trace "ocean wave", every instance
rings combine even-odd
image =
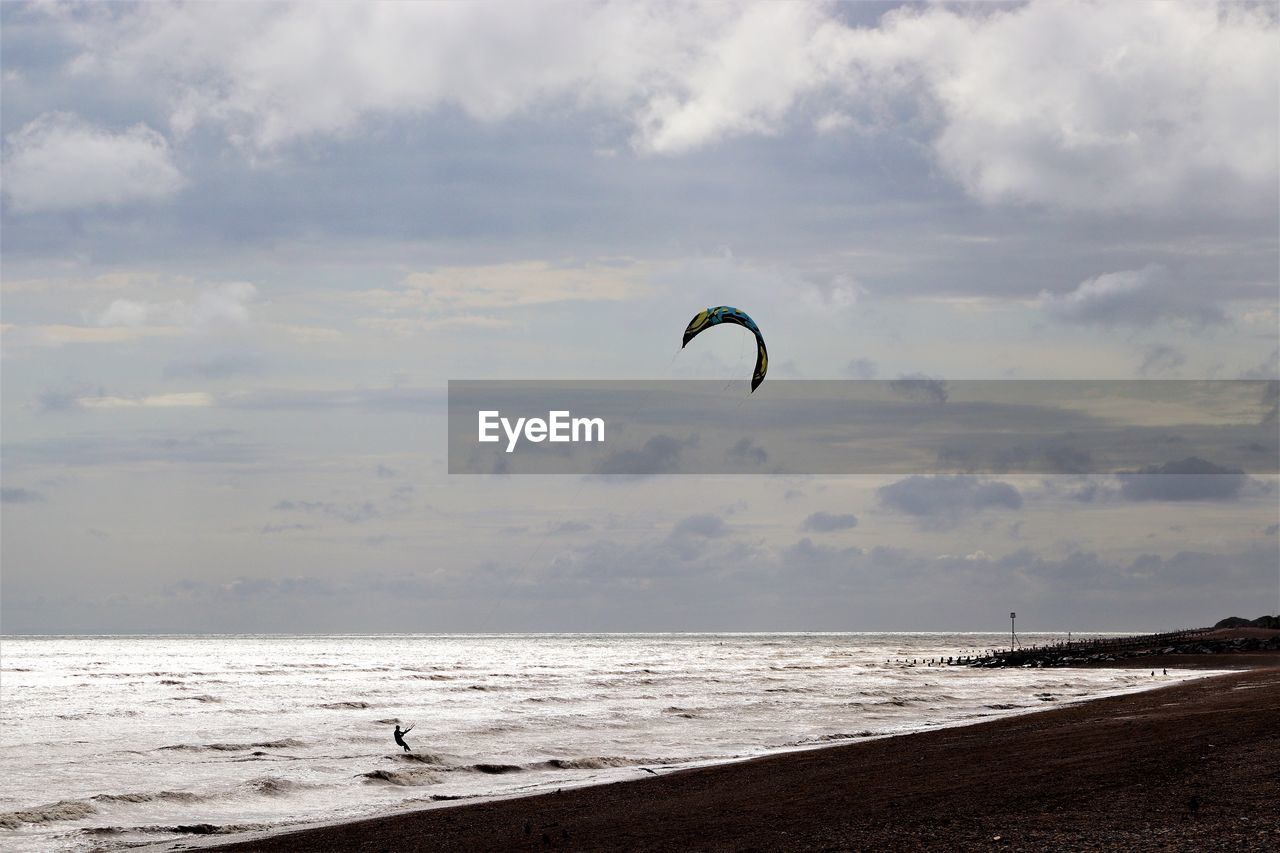
[[[318,786],[312,784],[271,776],[263,776],[244,783],[242,787],[248,789],[254,793],[266,796],[283,796],[296,791],[312,789]]]
[[[404,753],[395,753],[393,757],[396,760],[412,763],[426,764],[440,766],[447,766],[449,763],[447,759],[440,755],[436,754],[421,752]]]
[[[98,812],[97,808],[90,803],[79,800],[66,800],[49,804],[2,814],[0,814],[0,828],[15,829],[24,824],[47,824],[61,821],[78,820]]]
[[[433,794],[428,797],[406,798],[401,803],[408,804],[427,802],[454,801],[474,798],[479,795],[469,794]]]
[[[217,825],[206,823],[197,824],[151,825],[127,827],[117,826],[109,826],[91,827],[80,830],[83,834],[100,836],[107,835],[118,835],[127,833],[150,834],[175,834],[216,835],[265,830],[269,828],[268,824],[256,823]]]
[[[461,770],[493,775],[512,773],[524,771],[526,768],[520,765],[493,763],[478,763],[457,768]]]
[[[873,730],[863,730],[855,733],[833,733],[817,736],[805,738],[786,744],[789,746],[800,746],[835,742],[872,737],[876,734]]]
[[[132,709],[120,709],[122,710],[100,711],[87,711],[65,714],[58,714],[54,716],[58,719],[65,720],[81,720],[93,717],[101,716],[124,717],[134,717],[139,716],[139,711]]]
[[[425,771],[409,771],[383,770],[379,769],[360,774],[367,784],[384,784],[398,786],[419,786],[438,783],[439,779],[436,774]]]
[[[172,697],[174,701],[195,701],[203,703],[221,703],[223,699],[207,694],[199,694],[191,696],[182,696]]]
[[[696,710],[677,706],[670,706],[663,709],[664,713],[687,719],[697,719],[699,715]]]
[[[438,779],[436,774],[450,772],[476,773],[490,775],[499,775],[523,772],[533,768],[544,769],[549,765],[545,763],[528,766],[523,765],[491,762],[480,762],[468,764],[460,764],[450,763],[446,757],[427,753],[401,753],[394,756],[395,760],[412,764],[427,765],[422,769],[392,770],[376,770],[361,774],[366,780],[401,785],[413,785],[430,784]]]
[[[334,710],[356,710],[367,709],[372,707],[369,703],[361,701],[340,701],[342,702],[325,703],[314,706],[320,708]]]
[[[94,795],[90,799],[102,803],[126,803],[131,804],[160,801],[191,803],[197,802],[207,799],[202,796],[191,792],[162,790],[158,792],[131,792],[119,794],[102,794]]]
[[[306,742],[292,738],[283,738],[278,740],[248,743],[177,744],[162,746],[157,750],[168,751],[205,751],[234,752],[268,748],[294,748],[307,746]]]
[[[608,769],[612,768],[671,763],[665,759],[646,759],[616,756],[597,756],[595,757],[569,758],[556,758],[545,761],[535,766],[554,769],[573,770]]]

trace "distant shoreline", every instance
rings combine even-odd
[[[1280,748],[1280,665],[1260,655],[1212,654],[1214,667],[1250,666],[1250,670],[996,720],[875,740],[779,754],[552,793],[467,803],[348,822],[272,831],[243,840],[183,838],[180,845],[218,851],[325,851],[535,849],[648,850],[675,849],[985,849],[1002,845],[1033,849],[1267,849],[1280,840],[1280,805],[1266,794]],[[1151,657],[1134,666],[1161,666]],[[174,849],[173,840],[147,849]]]

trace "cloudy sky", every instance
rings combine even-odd
[[[654,477],[618,483],[570,477],[448,476],[444,387],[448,379],[746,379],[753,356],[738,334],[710,334],[678,355],[682,327],[705,305],[738,304],[766,331],[771,380],[922,377],[950,379],[1276,379],[1278,369],[1280,28],[1274,3],[1047,2],[906,6],[890,3],[0,4],[3,45],[3,627],[4,632],[999,629],[1013,609],[1027,630],[1173,628],[1280,607],[1276,478],[1228,475],[1226,487],[1145,490],[1111,477]]]

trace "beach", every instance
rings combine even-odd
[[[446,807],[284,833],[206,848],[224,851],[322,851],[564,849],[615,850],[838,850],[909,849],[1212,850],[1275,849],[1280,831],[1280,669],[1273,658],[1255,660],[1271,666],[982,723],[780,755],[534,796]]]

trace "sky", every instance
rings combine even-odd
[[[799,475],[601,478],[448,475],[445,383],[462,379],[746,379],[754,354],[742,335],[708,333],[680,352],[684,324],[708,304],[747,309],[769,340],[770,379],[1280,379],[1280,13],[1274,3],[1044,1],[1027,3],[398,3],[0,4],[3,114],[0,627],[6,633],[757,630],[1001,630],[1011,609],[1026,631],[1174,629],[1280,608],[1280,496],[1274,474],[1230,475],[1227,488],[1130,489],[1116,476]]]

